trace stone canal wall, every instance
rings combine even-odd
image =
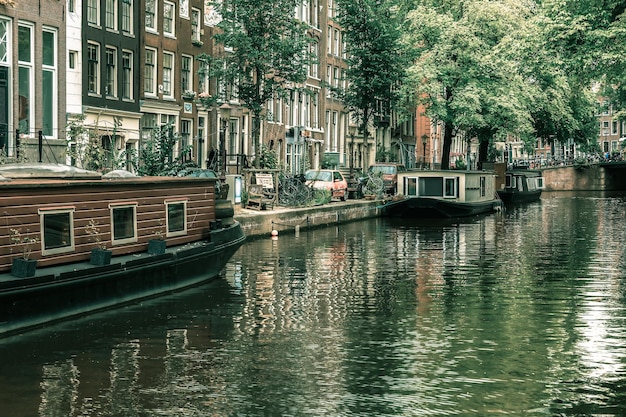
[[[544,178],[545,191],[607,191],[606,176],[606,170],[598,165],[592,165],[584,168],[576,168],[572,166],[560,167],[553,167],[543,168],[542,174]]]
[[[293,233],[299,230],[342,223],[380,216],[379,207],[384,203],[380,201],[356,200],[349,200],[345,202],[334,202],[322,206],[299,208],[285,208],[279,207],[272,210],[256,210],[236,208],[234,217],[241,225],[248,238],[270,236],[273,229],[280,233]]]

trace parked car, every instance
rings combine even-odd
[[[382,175],[383,183],[385,189],[385,193],[392,195],[395,195],[397,191],[397,177],[399,172],[405,172],[406,168],[402,164],[394,163],[375,163],[369,167],[368,172],[375,175],[378,174]]]
[[[320,189],[329,190],[333,198],[337,198],[343,201],[346,199],[348,186],[347,182],[341,172],[336,170],[309,170],[305,172],[306,184],[316,189]]]

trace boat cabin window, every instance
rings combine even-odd
[[[536,183],[535,184],[537,189],[543,189],[545,188],[544,183],[544,178],[542,177],[536,177],[535,179]]]
[[[74,223],[73,219],[74,207],[67,207],[69,208],[39,209],[42,249],[42,255],[44,256],[74,251],[75,247],[74,236]]]
[[[404,185],[405,195],[410,196],[417,196],[417,178],[409,177],[405,177],[404,180]]]
[[[443,178],[439,177],[404,177],[404,185],[405,195],[410,196],[434,197],[458,198],[458,179],[455,177],[447,177]]]
[[[448,177],[444,178],[444,186],[445,184],[444,193],[444,197],[451,198],[455,198],[458,196],[457,191],[457,179],[453,177]]]
[[[479,184],[480,190],[480,196],[483,197],[486,195],[486,178],[482,176],[480,178],[480,186]]]
[[[505,179],[505,186],[506,188],[510,188],[514,187],[515,179],[512,175],[508,174],[506,174]]]
[[[167,237],[185,235],[187,232],[187,224],[186,220],[187,208],[187,200],[179,200],[175,201],[165,201],[167,215],[166,222]]]
[[[136,213],[137,203],[130,204],[113,204],[109,205],[111,213],[111,226],[112,244],[114,245],[135,242],[137,241],[137,232]]]

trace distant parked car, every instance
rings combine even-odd
[[[402,164],[394,163],[375,163],[369,167],[369,173],[374,175],[378,174],[382,175],[383,182],[386,194],[395,195],[397,191],[397,177],[399,172],[405,172],[406,168]]]
[[[347,182],[341,172],[336,170],[307,170],[305,176],[306,184],[316,189],[320,189],[329,190],[333,198],[337,198],[343,201],[346,199],[348,186]]]

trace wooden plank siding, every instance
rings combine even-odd
[[[167,177],[149,178],[141,177],[136,179],[67,181],[55,180],[16,180],[0,184],[0,271],[10,270],[13,258],[20,256],[22,252],[10,242],[10,229],[18,229],[23,236],[36,237],[39,241],[33,247],[31,258],[39,260],[38,265],[42,267],[65,263],[87,261],[95,244],[92,236],[86,233],[85,228],[92,218],[97,224],[103,240],[113,252],[113,256],[124,254],[143,252],[147,249],[147,243],[159,228],[165,236],[166,214],[165,200],[187,199],[187,235],[166,238],[168,247],[209,238],[210,221],[215,220],[215,178],[181,178]],[[41,257],[40,209],[51,209],[58,207],[74,207],[74,229],[75,251]],[[112,246],[111,240],[110,213],[109,204],[136,203],[137,242]]]

